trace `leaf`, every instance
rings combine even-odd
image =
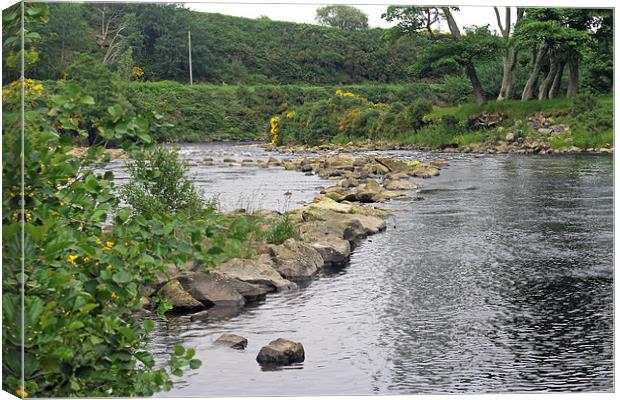
[[[188,359],[192,359],[195,355],[196,354],[196,350],[193,348],[188,348],[186,352],[185,358],[186,357]]]
[[[68,331],[72,331],[80,329],[84,327],[85,326],[83,322],[79,321],[73,321],[72,323],[68,325],[67,329]]]
[[[177,356],[182,356],[185,352],[185,350],[183,346],[181,345],[176,345],[175,347],[174,354]]]
[[[193,369],[197,369],[201,366],[202,362],[200,360],[196,359],[192,359],[189,364],[190,368]]]
[[[131,213],[130,209],[126,208],[122,209],[121,209],[116,216],[116,221],[118,224],[122,224],[126,222],[129,218]]]
[[[80,103],[88,105],[94,105],[95,103],[95,101],[93,97],[91,96],[85,96],[80,99]]]
[[[171,371],[172,374],[178,377],[182,377],[183,375],[183,373],[181,369],[177,368],[176,368]]]
[[[145,319],[147,320],[144,320],[143,325],[146,332],[148,333],[153,331],[155,327],[155,325],[153,321],[149,319]]]
[[[126,271],[122,270],[113,274],[112,279],[115,282],[120,284],[127,283],[131,281],[133,277],[133,275]]]
[[[88,303],[81,307],[80,308],[80,312],[83,313],[88,313],[99,306],[97,303]]]

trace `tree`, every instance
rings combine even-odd
[[[330,6],[321,7],[316,10],[316,19],[320,24],[336,28],[348,30],[368,29],[368,16],[360,10],[354,7],[343,5],[328,5]]]
[[[427,7],[405,6],[390,6],[382,17],[389,22],[396,20],[400,23],[392,29],[392,36],[398,37],[404,35],[419,34],[422,30],[427,33],[433,44],[426,52],[425,56],[415,63],[420,67],[424,62],[436,65],[442,63],[457,64],[461,66],[472,85],[478,104],[483,104],[487,101],[477,74],[474,63],[479,60],[489,57],[497,50],[497,40],[492,40],[492,36],[487,28],[480,28],[468,31],[466,35],[462,35],[451,11],[458,11],[458,7]],[[437,35],[433,32],[432,25],[442,20],[446,21],[450,31],[450,36],[437,41]]]
[[[505,7],[505,21],[503,24],[502,22],[498,8],[494,7],[498,25],[504,42],[503,45],[503,71],[501,88],[497,98],[497,101],[505,100],[510,98],[514,81],[517,62],[518,52],[510,39],[511,33],[511,7]],[[517,24],[523,16],[524,12],[524,8],[517,8]]]
[[[33,67],[33,76],[42,76],[57,79],[62,78],[71,64],[75,61],[76,52],[91,52],[96,50],[96,45],[89,36],[89,28],[83,16],[87,5],[81,4],[49,3],[49,20],[47,24],[42,26],[39,31],[41,35],[41,43],[37,46],[39,51],[47,56],[40,59],[38,63]]]
[[[567,90],[567,98],[575,95],[578,89],[579,61],[589,42],[589,35],[587,31],[589,24],[588,10],[556,9],[530,9],[522,20],[515,27],[514,37],[517,47],[531,50],[530,74],[522,93],[521,100],[528,100],[534,97],[534,89],[542,71],[544,73],[538,91],[538,99],[554,98],[559,90],[565,63],[569,68],[569,82]]]

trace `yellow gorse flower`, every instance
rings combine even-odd
[[[143,69],[139,66],[134,66],[132,70],[133,75],[137,78],[143,77],[144,73]]]
[[[364,104],[374,107],[385,109],[388,109],[389,107],[387,104],[383,103],[374,103],[365,98],[362,97],[353,93],[344,91],[338,88],[335,92],[336,96],[353,98],[359,101]]]
[[[277,143],[279,131],[279,121],[280,121],[279,117],[275,116],[273,117],[272,117],[270,121],[271,129],[271,135],[272,137],[271,144],[275,145]]]
[[[18,81],[11,82],[8,86],[3,88],[2,93],[3,101],[14,100],[18,100],[21,96],[21,83],[18,79]],[[44,87],[43,84],[37,83],[32,79],[24,79],[24,93],[26,97],[36,97],[40,96],[43,92]]]
[[[29,394],[28,393],[23,387],[19,387],[16,391],[17,396],[25,398],[28,397]]]

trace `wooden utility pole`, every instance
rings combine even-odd
[[[188,45],[189,65],[189,73],[190,85],[193,85],[192,63],[192,59],[191,42],[191,31],[188,30]]]

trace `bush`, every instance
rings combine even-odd
[[[410,106],[408,110],[410,115],[412,127],[414,130],[418,130],[425,124],[424,119],[425,116],[432,111],[433,103],[428,100],[418,100]]]
[[[286,240],[290,238],[295,238],[298,236],[298,232],[295,226],[291,221],[289,213],[284,213],[282,219],[274,223],[266,234],[265,239],[267,243],[278,244],[276,245],[282,244]]]
[[[121,196],[132,208],[136,214],[143,215],[148,217],[159,214],[174,213],[181,211],[186,211],[190,213],[200,210],[204,204],[191,181],[186,178],[187,165],[178,160],[178,152],[160,145],[136,154],[134,159],[127,163],[127,167],[131,181],[121,189]]]
[[[101,121],[80,113],[80,104],[93,102],[74,88],[61,97],[49,98],[42,85],[34,83],[27,93],[25,118],[26,123],[24,171],[25,191],[21,191],[21,171],[19,159],[21,140],[19,96],[3,91],[3,236],[3,293],[2,297],[3,319],[3,389],[34,397],[110,397],[149,396],[172,385],[169,374],[181,375],[183,367],[199,368],[200,361],[194,359],[195,351],[177,345],[167,364],[156,367],[153,357],[145,348],[149,333],[155,328],[152,320],[139,321],[134,313],[142,307],[141,298],[149,294],[157,273],[168,272],[167,263],[181,264],[190,259],[212,264],[211,256],[202,250],[204,223],[188,224],[187,217],[159,215],[149,218],[131,218],[129,210],[120,208],[113,190],[112,172],[98,172],[106,161],[103,146],[92,146],[81,159],[71,155],[71,137],[63,133],[61,122],[82,119],[95,126],[105,126],[111,130],[128,122],[122,119]],[[146,138],[151,126],[146,119],[143,126],[130,133]],[[21,378],[21,334],[25,336],[24,359],[24,387]],[[160,317],[168,307],[167,302],[156,299]],[[22,283],[25,287],[24,310],[20,305]],[[21,274],[22,250],[26,253]],[[25,325],[20,322],[24,311]],[[25,210],[21,212],[22,196]]]
[[[581,113],[586,113],[592,111],[596,109],[598,105],[598,101],[593,95],[589,94],[579,94],[572,99],[571,115],[575,117],[579,117]]]

